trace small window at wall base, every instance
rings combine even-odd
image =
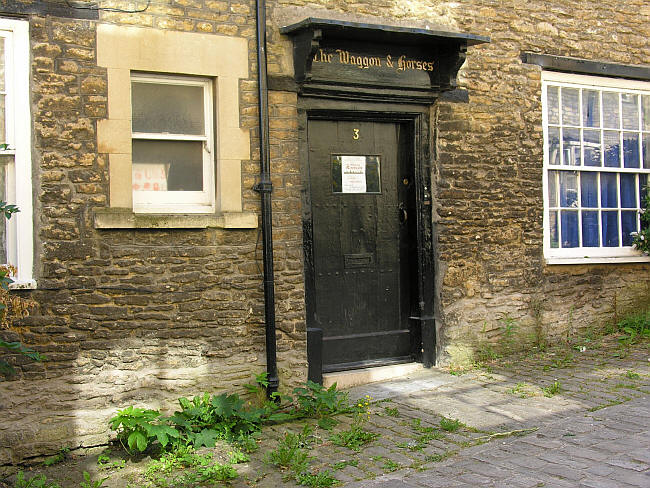
[[[215,181],[213,89],[211,79],[193,77],[131,74],[132,121],[132,172],[133,206],[135,212],[152,213],[209,213],[215,210]]]
[[[542,72],[542,83],[544,142],[544,250],[547,262],[616,262],[648,260],[632,247],[633,233],[640,230],[639,214],[648,186],[650,171],[650,83],[617,79],[550,72]]]
[[[19,211],[8,220],[0,216],[0,263],[6,263],[18,269],[12,277],[14,281],[11,287],[30,288],[36,286],[33,277],[33,231],[32,208],[31,163],[31,133],[29,84],[29,25],[27,21],[4,19],[0,20],[0,200],[18,207]]]

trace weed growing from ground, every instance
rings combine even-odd
[[[543,395],[548,398],[552,397],[560,392],[562,388],[561,389],[561,384],[559,381],[555,381],[550,385],[543,388],[542,389]]]
[[[398,417],[400,416],[399,411],[397,408],[393,408],[386,406],[385,408],[384,406],[384,411],[385,415],[392,417]]]
[[[618,339],[624,345],[634,344],[643,339],[650,339],[650,309],[644,311],[633,313],[625,317],[618,322],[617,325],[618,330],[623,333],[623,336]]]
[[[393,472],[398,470],[401,469],[402,465],[401,464],[390,459],[385,459],[385,460],[381,467],[383,471],[387,473],[389,472]]]
[[[461,427],[465,425],[457,419],[450,419],[443,416],[440,420],[440,427],[444,430],[448,432],[455,432]]]
[[[344,460],[331,465],[331,468],[335,470],[339,470],[343,469],[348,466],[354,466],[354,467],[358,466],[358,460],[354,459],[350,460]]]
[[[632,371],[628,371],[623,375],[627,378],[630,379],[639,379],[640,377],[641,376],[637,373]]]
[[[16,478],[14,486],[16,488],[60,488],[60,485],[57,483],[47,481],[46,475],[36,475],[31,478],[25,478],[24,472],[19,471]]]
[[[62,462],[65,460],[66,456],[70,449],[67,447],[65,447],[60,449],[58,453],[45,459],[43,463],[44,466],[51,466]]]
[[[296,481],[299,485],[303,486],[316,487],[330,487],[335,485],[339,483],[337,479],[332,476],[330,470],[324,470],[314,473],[307,473],[309,472],[298,473],[296,476]]]
[[[80,484],[80,488],[101,488],[106,480],[108,480],[108,476],[99,480],[93,480],[88,472],[84,471],[83,476],[84,480]]]

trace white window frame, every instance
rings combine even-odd
[[[146,74],[131,72],[131,82],[185,86],[199,86],[203,88],[204,100],[204,122],[205,132],[204,136],[181,134],[132,132],[132,140],[194,141],[201,141],[203,145],[203,191],[133,191],[133,211],[137,213],[204,213],[215,212],[215,182],[214,137],[215,131],[213,101],[214,94],[213,83],[212,79],[187,76],[177,76]]]
[[[13,154],[15,161],[7,166],[6,181],[6,194],[8,203],[16,205],[21,210],[6,221],[7,255],[8,263],[16,266],[18,271],[10,288],[33,288],[37,285],[33,277],[33,225],[31,143],[30,74],[29,22],[20,20],[0,19],[0,37],[5,38],[5,90],[6,138],[9,148],[2,154]]]
[[[543,200],[544,204],[543,227],[544,251],[545,260],[549,264],[615,263],[629,262],[650,261],[650,257],[644,255],[630,246],[623,246],[619,238],[619,247],[597,247],[551,248],[550,242],[549,177],[549,171],[588,171],[598,173],[611,172],[617,174],[629,173],[634,174],[648,174],[650,185],[650,169],[643,168],[643,134],[647,134],[642,127],[637,131],[640,135],[639,147],[640,168],[618,168],[562,165],[550,165],[549,144],[549,123],[547,101],[547,89],[550,85],[572,88],[602,89],[615,92],[636,93],[650,96],[650,82],[646,82],[546,71],[542,71],[543,137],[544,141]],[[619,235],[621,231],[620,212],[620,192],[617,188],[619,203]],[[603,107],[600,103],[599,111],[602,121],[603,113]],[[580,107],[580,118],[582,127],[582,107]],[[581,212],[581,207],[577,207],[579,217]],[[619,107],[619,117],[623,116]],[[557,226],[562,225],[558,218]],[[602,122],[599,129],[603,131]],[[617,129],[622,133],[624,129]],[[599,206],[599,218],[601,210]]]

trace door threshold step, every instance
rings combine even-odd
[[[323,374],[323,386],[328,387],[336,383],[338,389],[344,389],[369,383],[394,379],[414,373],[423,369],[422,363],[405,363],[400,364],[336,372],[328,373]]]

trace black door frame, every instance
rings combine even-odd
[[[307,123],[309,119],[382,121],[409,124],[411,128],[414,163],[417,249],[417,259],[414,267],[417,275],[414,279],[416,289],[416,312],[409,317],[409,326],[414,332],[415,341],[413,351],[415,360],[427,367],[433,366],[436,355],[436,321],[434,316],[436,307],[435,271],[431,176],[432,172],[432,161],[430,119],[430,106],[364,102],[298,96],[298,120],[299,154],[303,189],[302,208],[306,311],[309,371],[309,379],[322,383],[322,331],[314,327],[315,282],[313,252],[313,230],[308,156]]]

